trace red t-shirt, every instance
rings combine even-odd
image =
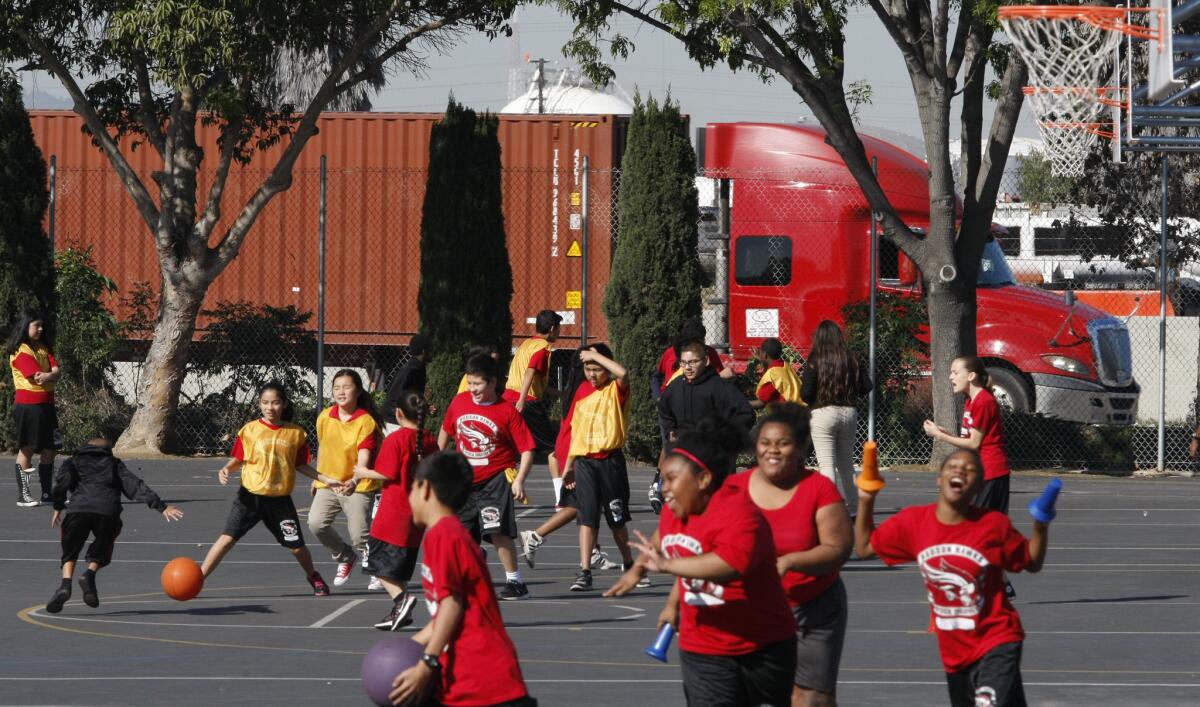
[[[374,470],[389,480],[383,482],[380,502],[370,529],[370,536],[399,547],[419,548],[422,534],[421,530],[413,525],[409,496],[417,463],[417,429],[401,428],[388,436],[382,444],[375,462]],[[438,450],[435,437],[427,431],[422,431],[422,458],[432,455]]]
[[[776,556],[769,526],[744,489],[722,485],[712,497],[704,513],[681,520],[665,505],[658,526],[661,551],[668,557],[688,557],[713,552],[737,571],[741,577],[723,585],[701,580],[680,578],[680,649],[710,655],[745,655],[771,643],[794,638],[795,623],[776,570]]]
[[[486,405],[476,404],[468,392],[457,395],[452,401],[443,422],[443,430],[454,437],[458,449],[466,458],[474,470],[474,483],[479,484],[510,468],[517,468],[520,455],[535,448],[535,442],[523,419],[512,403],[502,400]]]
[[[983,388],[974,398],[968,398],[965,405],[960,430],[960,437],[970,437],[970,429],[978,429],[982,435],[982,442],[978,451],[984,474],[984,479],[989,480],[1009,475],[1010,471],[1007,458],[1000,409],[992,393]]]
[[[527,695],[514,644],[505,630],[490,576],[481,550],[456,518],[449,516],[437,521],[425,534],[421,573],[423,591],[429,612],[436,623],[439,600],[453,595],[463,602],[464,610],[461,626],[453,635],[440,659],[442,669],[435,693],[437,702],[450,706],[495,704],[517,700]]]
[[[53,355],[47,351],[46,355],[48,359],[50,368],[43,371],[36,357],[23,352],[16,355],[11,362],[11,366],[32,384],[34,374],[41,372],[47,372],[58,364]],[[42,404],[55,402],[53,390],[39,391],[16,389],[15,394],[14,404]]]
[[[661,356],[656,369],[662,377],[663,383],[660,390],[665,389],[674,371],[678,368],[676,355],[674,347],[668,347]],[[707,367],[719,373],[725,368],[718,353],[714,348],[706,346]]]
[[[770,526],[777,557],[792,553],[810,550],[820,545],[815,518],[817,510],[829,505],[843,505],[842,498],[834,483],[816,471],[806,470],[807,475],[796,485],[791,501],[777,509],[759,509]],[[790,604],[794,606],[805,604],[821,595],[837,581],[840,572],[835,572],[829,574],[813,576],[798,572],[788,572],[781,579]],[[748,494],[753,469],[727,479],[725,485],[742,489]]]
[[[999,645],[1023,640],[1024,634],[1017,612],[1005,597],[1003,571],[1020,572],[1031,560],[1028,542],[1013,526],[1007,515],[996,511],[972,508],[970,517],[957,525],[945,525],[936,518],[936,504],[905,508],[879,526],[871,537],[871,546],[887,565],[916,561],[924,581],[944,666],[947,672],[956,672],[965,668]]]
[[[555,445],[556,458],[563,463],[568,459],[571,442],[571,423],[575,409],[576,403],[598,390],[589,381],[583,380],[578,387],[567,412],[561,421]],[[618,389],[619,399],[622,405],[628,401],[630,392],[628,387]],[[604,459],[611,455],[613,450],[588,454],[587,457],[593,459]],[[609,385],[619,385],[614,379]]]

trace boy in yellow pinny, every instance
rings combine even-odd
[[[754,357],[765,367],[756,389],[756,399],[750,401],[750,406],[755,409],[761,409],[773,404],[790,403],[805,404],[801,395],[801,381],[792,366],[783,360],[783,346],[777,338],[766,338],[754,353]]]
[[[576,520],[579,530],[580,568],[570,589],[574,591],[591,590],[593,582],[591,563],[600,517],[604,514],[626,569],[633,565],[626,525],[631,519],[629,508],[629,483],[626,463],[622,450],[626,438],[629,391],[627,370],[614,360],[608,346],[596,343],[579,352],[586,380],[580,384],[574,398],[570,417],[571,440],[564,473],[564,487],[574,488],[578,512]]]

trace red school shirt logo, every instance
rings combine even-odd
[[[932,608],[937,628],[941,630],[974,630],[985,601],[983,590],[986,569],[989,564],[986,558],[976,550],[966,545],[948,543],[932,546],[922,551],[918,556],[918,566],[926,584],[927,598]]]
[[[725,603],[724,595],[725,587],[710,581],[694,579],[680,578],[680,583],[683,590],[685,603],[691,606],[719,606]],[[679,533],[665,535],[661,541],[661,550],[663,554],[670,558],[697,556],[704,553],[703,547],[699,541],[688,535]]]
[[[457,419],[455,426],[459,449],[472,466],[483,466],[496,449],[496,441],[499,431],[495,423],[485,416],[473,414],[464,414]]]

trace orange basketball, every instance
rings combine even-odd
[[[166,594],[175,600],[182,601],[190,600],[199,594],[203,586],[203,576],[200,566],[190,558],[184,557],[177,557],[169,562],[162,571],[161,580],[162,586]]]

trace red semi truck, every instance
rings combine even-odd
[[[768,336],[780,336],[806,354],[814,327],[825,318],[840,321],[844,304],[868,299],[871,287],[920,298],[921,284],[915,266],[886,239],[880,236],[878,282],[870,282],[870,211],[865,199],[838,154],[826,143],[823,129],[799,124],[718,123],[702,129],[697,149],[707,173],[727,180],[729,237],[728,297],[721,297],[731,355],[735,360],[747,359],[752,348]],[[1015,410],[1086,423],[1125,425],[1135,423],[1139,386],[1133,379],[1129,333],[1121,320],[1067,296],[1016,284],[998,242],[994,238],[986,246],[978,278],[977,350],[986,363],[999,400]],[[927,167],[923,161],[887,142],[863,136],[868,156],[877,158],[880,180],[900,216],[912,228],[928,225]]]

